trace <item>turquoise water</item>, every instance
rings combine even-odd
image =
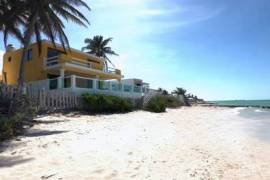
[[[266,107],[270,108],[270,100],[232,100],[228,101],[212,101],[210,102],[221,106],[237,106],[250,107],[248,106],[253,107]]]

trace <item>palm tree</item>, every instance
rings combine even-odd
[[[23,40],[23,36],[19,27],[22,25],[24,25],[24,19],[25,17],[23,13],[20,12],[22,12],[21,3],[20,1],[15,1],[1,0],[0,3],[0,32],[4,33],[3,34],[3,38],[5,47],[7,48],[7,44],[8,36],[11,35],[18,39],[21,43]]]
[[[181,96],[183,97],[184,103],[187,107],[188,106],[190,105],[188,101],[188,99],[186,93],[187,91],[183,88],[175,88],[177,89],[172,92],[172,93],[177,95],[178,97]]]
[[[24,34],[24,40],[23,44],[24,48],[21,64],[19,81],[19,85],[23,86],[24,78],[24,57],[28,49],[32,36],[35,36],[40,48],[41,36],[43,34],[55,44],[55,42],[58,38],[65,51],[67,46],[69,49],[69,42],[67,37],[64,31],[65,26],[61,18],[65,19],[66,21],[70,20],[79,25],[85,26],[86,28],[86,23],[89,24],[88,20],[86,18],[77,8],[81,6],[87,8],[89,11],[90,9],[84,1],[80,0],[25,0],[25,11],[28,16],[26,20],[26,28]]]
[[[0,21],[1,28],[0,31],[7,34],[16,35],[16,38],[20,41],[23,46],[23,50],[20,67],[18,83],[18,88],[21,95],[22,86],[24,86],[24,75],[25,67],[24,69],[25,59],[24,59],[32,39],[34,36],[39,45],[39,52],[41,52],[41,41],[42,35],[48,38],[55,45],[56,40],[59,40],[64,49],[69,48],[69,44],[68,39],[64,31],[65,26],[62,19],[65,19],[66,21],[70,20],[79,25],[85,26],[89,23],[85,16],[78,10],[78,7],[84,7],[90,10],[87,4],[82,0],[11,0],[0,0],[0,14],[6,18],[1,18]],[[4,11],[5,7],[9,10],[15,13],[11,15]],[[8,17],[13,17],[9,20]],[[11,20],[13,22],[7,22]]]
[[[106,69],[108,69],[108,62],[114,66],[114,65],[110,60],[108,57],[108,55],[114,55],[118,56],[118,54],[113,51],[108,45],[112,40],[112,38],[110,38],[104,39],[104,37],[100,35],[96,35],[98,36],[94,36],[91,40],[91,38],[86,38],[84,42],[85,42],[86,46],[82,48],[82,51],[86,51],[87,53],[92,54],[98,57],[104,58],[106,61],[105,60]]]
[[[185,96],[187,91],[185,89],[181,88],[175,88],[177,89],[173,91],[173,94],[175,94],[179,96],[180,95],[184,95]]]
[[[170,94],[169,93],[167,90],[160,88],[158,88],[158,93],[159,91],[162,95],[166,96]]]

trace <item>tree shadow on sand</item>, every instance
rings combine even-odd
[[[47,136],[59,134],[66,133],[70,131],[56,131],[40,130],[34,129],[30,129],[22,136],[27,137],[36,137]]]
[[[39,118],[50,116],[56,117],[60,118],[58,117],[64,116],[74,118],[82,117],[80,116],[83,115],[81,111],[76,111],[60,110],[56,110],[58,111],[46,112],[48,111],[39,114]]]
[[[71,120],[35,120],[34,123],[39,124],[56,124],[65,122],[69,122]]]
[[[11,167],[12,167],[16,165],[22,164],[28,162],[32,160],[34,160],[34,158],[23,158],[22,156],[18,156],[8,157],[0,156],[0,168]]]

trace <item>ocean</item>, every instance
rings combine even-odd
[[[259,107],[270,108],[270,100],[228,100],[226,101],[210,101],[210,103],[213,103],[217,105],[223,106],[227,106],[242,107]]]

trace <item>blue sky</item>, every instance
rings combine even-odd
[[[183,0],[93,0],[86,0],[93,11],[86,14],[92,25],[87,29],[67,23],[66,32],[70,40],[71,46],[80,49],[83,45],[84,38],[100,34],[106,37],[113,37],[112,47],[121,56],[112,58],[117,67],[121,68],[126,78],[141,78],[150,83],[153,88],[162,87],[172,91],[175,87],[184,87],[190,92],[208,100],[241,99],[270,99],[270,77],[269,73],[270,63],[270,0],[264,0]],[[3,43],[1,43],[0,49],[4,50]],[[11,37],[10,42],[17,44]]]

